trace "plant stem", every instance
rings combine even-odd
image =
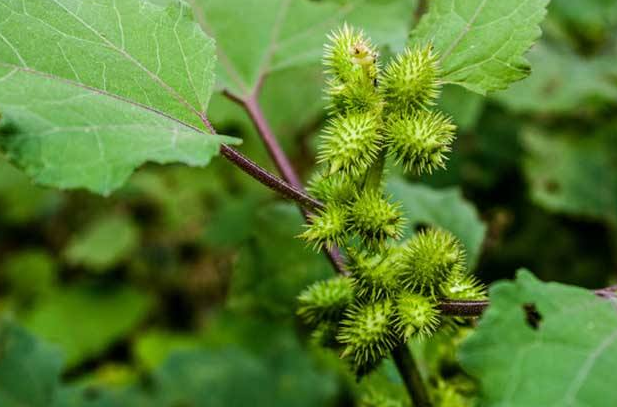
[[[400,344],[392,350],[392,356],[398,370],[408,392],[413,402],[413,407],[428,407],[432,406],[428,393],[415,361],[411,352],[406,343]]]
[[[279,172],[285,181],[287,186],[292,188],[294,192],[294,196],[301,196],[303,199],[307,197],[312,200],[307,202],[311,204],[317,202],[321,205],[311,205],[298,201],[303,215],[307,221],[310,221],[310,213],[304,209],[323,209],[326,207],[322,203],[313,199],[305,192],[299,177],[290,162],[277,140],[259,104],[256,94],[251,95],[244,99],[226,91],[224,94],[233,101],[242,106],[246,111],[256,128]],[[331,264],[339,274],[348,275],[343,258],[337,246],[330,249],[326,250],[326,254]],[[254,171],[251,175],[256,179]],[[222,154],[225,155],[225,151],[221,150]],[[258,169],[260,167],[253,163]]]
[[[305,208],[315,210],[324,208],[323,203],[311,197],[302,190],[295,187],[287,183],[273,174],[264,169],[248,158],[236,150],[226,145],[222,145],[220,151],[222,155],[237,166],[243,171],[267,187],[281,194],[287,198],[296,202]]]
[[[250,117],[262,139],[279,172],[286,181],[293,186],[299,189],[303,189],[302,184],[298,176],[277,140],[258,103],[256,96],[251,96],[242,103],[244,107]]]

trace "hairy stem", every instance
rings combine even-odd
[[[304,209],[322,209],[326,206],[307,195],[297,174],[277,140],[259,104],[256,93],[244,99],[226,91],[224,94],[230,99],[243,107],[249,116],[256,128],[279,172],[285,181],[287,186],[292,188],[303,197],[307,197],[311,199],[310,203],[318,202],[321,205],[306,205],[306,202],[296,201],[301,205],[301,210],[306,220],[310,220],[310,213]],[[325,251],[329,260],[337,272],[344,275],[348,274],[340,250],[336,247],[334,247]],[[222,154],[226,153],[221,150]]]
[[[264,169],[248,158],[236,150],[226,145],[222,145],[220,151],[222,155],[237,166],[243,171],[267,187],[279,193],[285,197],[296,202],[305,208],[315,210],[324,208],[324,205],[319,201],[309,196],[306,192],[291,185]]]
[[[412,354],[406,343],[402,343],[392,350],[392,356],[398,370],[402,378],[406,388],[413,402],[413,407],[428,407],[432,406],[427,390]]]

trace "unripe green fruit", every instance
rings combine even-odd
[[[345,206],[334,204],[328,204],[325,209],[317,214],[310,214],[310,224],[306,225],[306,230],[300,235],[308,244],[312,244],[315,250],[320,251],[324,246],[329,249],[336,245],[337,246],[344,244],[348,236],[347,231],[348,210]]]
[[[390,248],[379,254],[370,254],[367,252],[360,252],[352,251],[348,252],[349,260],[348,267],[352,274],[352,278],[356,292],[359,297],[368,301],[374,301],[386,298],[392,298],[397,294],[401,287],[399,280],[400,266],[400,262],[398,262],[398,248]]]
[[[397,345],[397,337],[391,328],[395,317],[395,310],[392,302],[388,300],[378,302],[364,305],[354,305],[346,313],[345,318],[342,322],[337,339],[345,346],[343,357],[351,356],[357,366],[372,364],[382,359],[392,349]]]
[[[361,78],[365,78],[368,83],[372,83],[377,76],[378,71],[377,62],[377,53],[375,48],[368,39],[365,38],[364,33],[360,30],[356,30],[345,23],[342,29],[334,32],[328,36],[329,43],[325,45],[324,60],[324,64],[326,68],[326,73],[343,84],[350,82],[356,82]]]
[[[417,109],[425,109],[434,105],[436,100],[439,95],[441,86],[439,78],[441,73],[439,67],[437,55],[432,51],[432,45],[407,49],[387,66],[380,83],[388,111],[407,113]]]
[[[318,162],[329,164],[331,175],[339,171],[354,176],[358,176],[364,173],[375,161],[381,148],[382,136],[379,131],[380,125],[380,118],[371,113],[359,113],[343,116],[338,116],[330,120],[323,136],[318,155]]]
[[[463,269],[452,272],[440,285],[441,294],[445,297],[450,299],[465,300],[480,300],[486,298],[486,287],[473,276],[468,274]]]
[[[431,173],[438,168],[445,168],[446,154],[450,152],[456,127],[448,116],[436,111],[419,110],[409,114],[394,114],[390,116],[386,124],[384,134],[385,142],[389,153],[395,160],[397,164],[401,163],[406,171],[421,174],[425,172]]]
[[[410,293],[404,293],[397,299],[396,306],[397,312],[396,329],[405,341],[414,336],[421,338],[421,339],[432,335],[439,326],[439,312],[432,301],[422,295]]]
[[[357,196],[356,201],[350,205],[349,214],[350,227],[353,232],[360,237],[364,243],[372,247],[376,247],[382,245],[389,238],[397,238],[401,236],[404,222],[399,203],[391,203],[383,197],[381,192],[376,190],[365,190]]]
[[[405,287],[413,291],[434,297],[439,290],[439,286],[451,273],[465,271],[465,252],[457,238],[449,232],[441,229],[428,229],[417,234],[408,241],[401,259],[405,271],[401,274],[401,280]]]
[[[324,321],[337,322],[341,317],[345,309],[351,304],[354,299],[354,293],[352,283],[350,279],[346,277],[336,277],[328,280],[316,282],[303,291],[298,298],[299,306],[297,313],[307,324],[316,325]]]
[[[356,196],[358,188],[354,178],[340,173],[329,175],[321,171],[315,174],[308,183],[307,189],[315,198],[328,203],[340,205],[346,205]]]

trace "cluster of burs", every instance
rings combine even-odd
[[[400,242],[404,221],[399,204],[390,202],[383,189],[384,166],[387,159],[409,172],[419,174],[443,167],[456,130],[449,117],[434,108],[440,89],[439,61],[430,44],[409,48],[392,60],[384,70],[380,69],[377,50],[361,32],[346,26],[330,36],[324,60],[328,77],[327,88],[330,120],[320,141],[318,160],[322,165],[310,184],[310,191],[325,204],[325,209],[311,216],[311,222],[301,237],[317,249],[339,247],[346,251],[348,275],[319,282],[307,288],[299,297],[298,315],[314,329],[314,338],[324,345],[339,349],[342,356],[351,359],[358,375],[368,373],[396,346],[412,338],[429,336],[442,324],[436,302],[439,298],[476,299],[484,296],[484,289],[467,271],[464,248],[450,232],[434,228],[423,230],[407,241]]]

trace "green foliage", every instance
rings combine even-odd
[[[78,7],[69,1],[31,2],[25,8],[22,2],[5,0],[0,6],[7,18],[0,25],[0,75],[3,87],[0,103],[4,116],[0,145],[7,155],[39,183],[64,188],[84,188],[106,195],[124,183],[133,169],[147,161],[163,163],[176,162],[204,166],[216,154],[221,143],[236,143],[232,138],[208,135],[203,123],[214,80],[214,43],[191,20],[186,6],[178,2],[163,9],[144,0],[123,0],[100,3],[90,0]],[[39,57],[40,50],[35,44],[50,44],[43,59]],[[154,35],[141,35],[147,31]]]
[[[58,377],[61,370],[61,359],[56,349],[48,345],[39,342],[13,323],[2,318],[0,325],[0,405],[7,407],[18,407],[22,406],[41,407],[47,407],[51,405],[55,388],[58,384]]]
[[[94,270],[103,271],[112,267],[128,257],[137,246],[139,242],[138,230],[129,218],[121,215],[113,215],[99,218],[92,224],[87,226],[85,230],[73,237],[65,251],[66,258],[72,265],[82,265]]]
[[[547,1],[403,0],[131,0],[0,0],[0,148],[0,313],[33,331],[35,339],[11,322],[0,322],[0,405],[65,407],[292,406],[410,406],[410,399],[387,350],[407,342],[435,407],[486,405],[613,405],[616,392],[604,384],[610,373],[614,309],[581,290],[533,281],[496,284],[488,314],[478,324],[439,313],[444,298],[461,301],[485,298],[485,282],[511,277],[514,269],[526,264],[542,278],[592,287],[614,284],[616,230],[615,177],[615,6],[611,0],[552,0],[541,39],[526,57],[525,52],[537,40]],[[313,225],[303,229],[300,211],[221,159],[208,163],[221,144],[243,140],[242,152],[267,169],[276,172],[246,112],[225,96],[229,94],[258,104],[302,180],[310,179],[309,193],[327,205],[324,211],[313,211]],[[317,248],[339,245],[349,276],[334,278],[325,255],[309,251],[299,235]],[[39,188],[6,160],[24,169],[38,184],[85,189],[110,195],[106,200],[83,192],[65,192]],[[320,63],[328,32],[337,46],[329,59],[339,67],[324,74]],[[338,136],[364,122],[371,132],[351,132],[325,146],[317,134]],[[467,253],[468,267],[452,265],[448,252]],[[206,111],[220,133],[239,138],[211,136],[204,123]],[[161,166],[147,164],[125,183],[129,174],[144,162],[190,164]],[[297,308],[308,320],[312,333],[293,319]],[[470,334],[461,356],[470,377],[459,364],[458,346]],[[430,233],[443,233],[442,239],[418,244]],[[429,277],[430,284],[416,285],[418,274]],[[342,353],[362,382],[339,359]],[[424,16],[414,7],[427,4]],[[315,169],[316,155],[325,160]]]
[[[424,44],[430,41],[439,55],[442,72],[441,78],[444,83],[450,83],[459,85],[481,94],[505,88],[512,82],[522,79],[529,74],[530,67],[523,55],[539,37],[541,33],[538,25],[545,16],[548,0],[504,0],[500,1],[482,0],[435,0],[430,3],[430,9],[412,33],[411,44]]]
[[[69,289],[57,290],[45,297],[38,306],[23,317],[24,325],[35,334],[58,345],[63,352],[67,365],[73,366],[104,351],[116,341],[122,338],[144,319],[148,312],[152,303],[150,298],[141,293],[130,288],[108,289],[83,286],[77,286]]]
[[[611,376],[617,349],[616,331],[617,317],[614,301],[607,301],[596,297],[586,290],[556,283],[542,283],[528,271],[519,271],[517,281],[494,284],[490,291],[491,306],[481,321],[478,328],[463,345],[461,352],[461,360],[465,369],[480,381],[481,391],[481,404],[489,406],[501,405],[505,402],[512,406],[547,405],[602,406],[611,405],[617,402],[617,394],[607,378]],[[535,309],[534,314],[525,316],[531,305]]]
[[[462,196],[461,191],[455,188],[441,189],[435,189],[424,185],[408,183],[401,179],[393,177],[389,180],[388,189],[394,198],[401,201],[404,215],[408,223],[408,236],[418,227],[428,225],[450,231],[458,238],[464,247],[467,254],[467,259],[470,269],[475,268],[487,228],[480,218],[476,208]]]
[[[527,151],[523,167],[531,188],[532,198],[543,206],[555,211],[586,216],[592,218],[603,219],[617,225],[617,175],[615,171],[615,155],[608,147],[612,136],[604,137],[600,135],[583,139],[566,135],[550,138],[538,131],[530,130],[522,134],[524,146]]]

